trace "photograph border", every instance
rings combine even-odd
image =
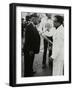
[[[10,55],[9,69],[9,85],[14,87],[19,86],[26,86],[41,85],[47,85],[58,84],[62,84],[71,83],[71,7],[69,6],[63,6],[51,5],[47,5],[33,4],[28,4],[16,3],[12,3],[9,5],[10,9],[9,7],[10,18],[9,16],[10,24],[10,35],[9,33],[10,37],[9,40],[10,45],[9,49],[10,47],[9,51],[10,49],[10,54],[9,57]],[[69,10],[69,81],[65,81],[51,82],[45,82],[39,83],[41,82],[37,83],[33,83],[23,84],[24,83],[20,84],[16,84],[16,8],[17,6],[22,7],[33,7],[48,8],[62,9],[66,9]]]

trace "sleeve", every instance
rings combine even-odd
[[[46,31],[41,35],[45,35],[50,37],[54,35],[56,29],[55,28],[51,28],[50,31]]]
[[[52,56],[50,56],[54,59],[58,56],[60,49],[59,40],[59,36],[57,32],[56,31],[53,37],[53,45],[52,52]]]
[[[25,43],[28,51],[29,49],[29,51],[32,50],[33,50],[33,36],[34,38],[33,34],[34,36],[33,31],[33,27],[34,26],[31,25],[27,26],[25,34]]]
[[[59,48],[55,43],[53,46],[52,56],[51,56],[54,60],[56,58],[59,52]]]

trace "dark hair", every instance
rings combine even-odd
[[[34,14],[30,15],[30,18],[34,17],[38,17],[37,13],[32,13]]]
[[[30,16],[26,16],[26,21],[30,21]]]
[[[49,18],[47,19],[51,19],[51,14],[46,13],[46,16]]]
[[[64,19],[63,16],[56,15],[55,18],[56,16],[57,22],[59,22],[61,24],[63,24]]]

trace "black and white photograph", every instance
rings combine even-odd
[[[37,13],[29,12],[25,13],[27,12],[22,12],[21,15],[21,22],[22,26],[21,30],[22,34],[22,57],[21,61],[22,65],[22,77],[29,77],[34,76],[32,77],[39,76],[49,76],[64,75],[64,15],[59,14],[45,13]]]
[[[11,49],[10,56],[10,86],[23,86],[36,85],[40,85],[55,84],[70,83],[71,81],[71,47],[70,49],[71,41],[71,7],[63,6],[44,5],[20,4],[11,4],[10,9],[10,30],[11,30],[10,34],[11,38],[10,45],[11,46],[10,51]]]

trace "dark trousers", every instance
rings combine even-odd
[[[32,74],[33,70],[33,66],[34,58],[34,54],[30,55],[29,53],[25,53],[24,56],[24,76],[30,76]]]
[[[45,65],[46,63],[46,58],[48,45],[52,47],[52,45],[49,41],[49,45],[48,43],[44,38],[44,51],[43,56],[43,60],[42,64]],[[49,52],[49,58],[52,54],[52,49],[50,49]],[[53,41],[53,38],[51,37],[46,37],[50,40]]]

